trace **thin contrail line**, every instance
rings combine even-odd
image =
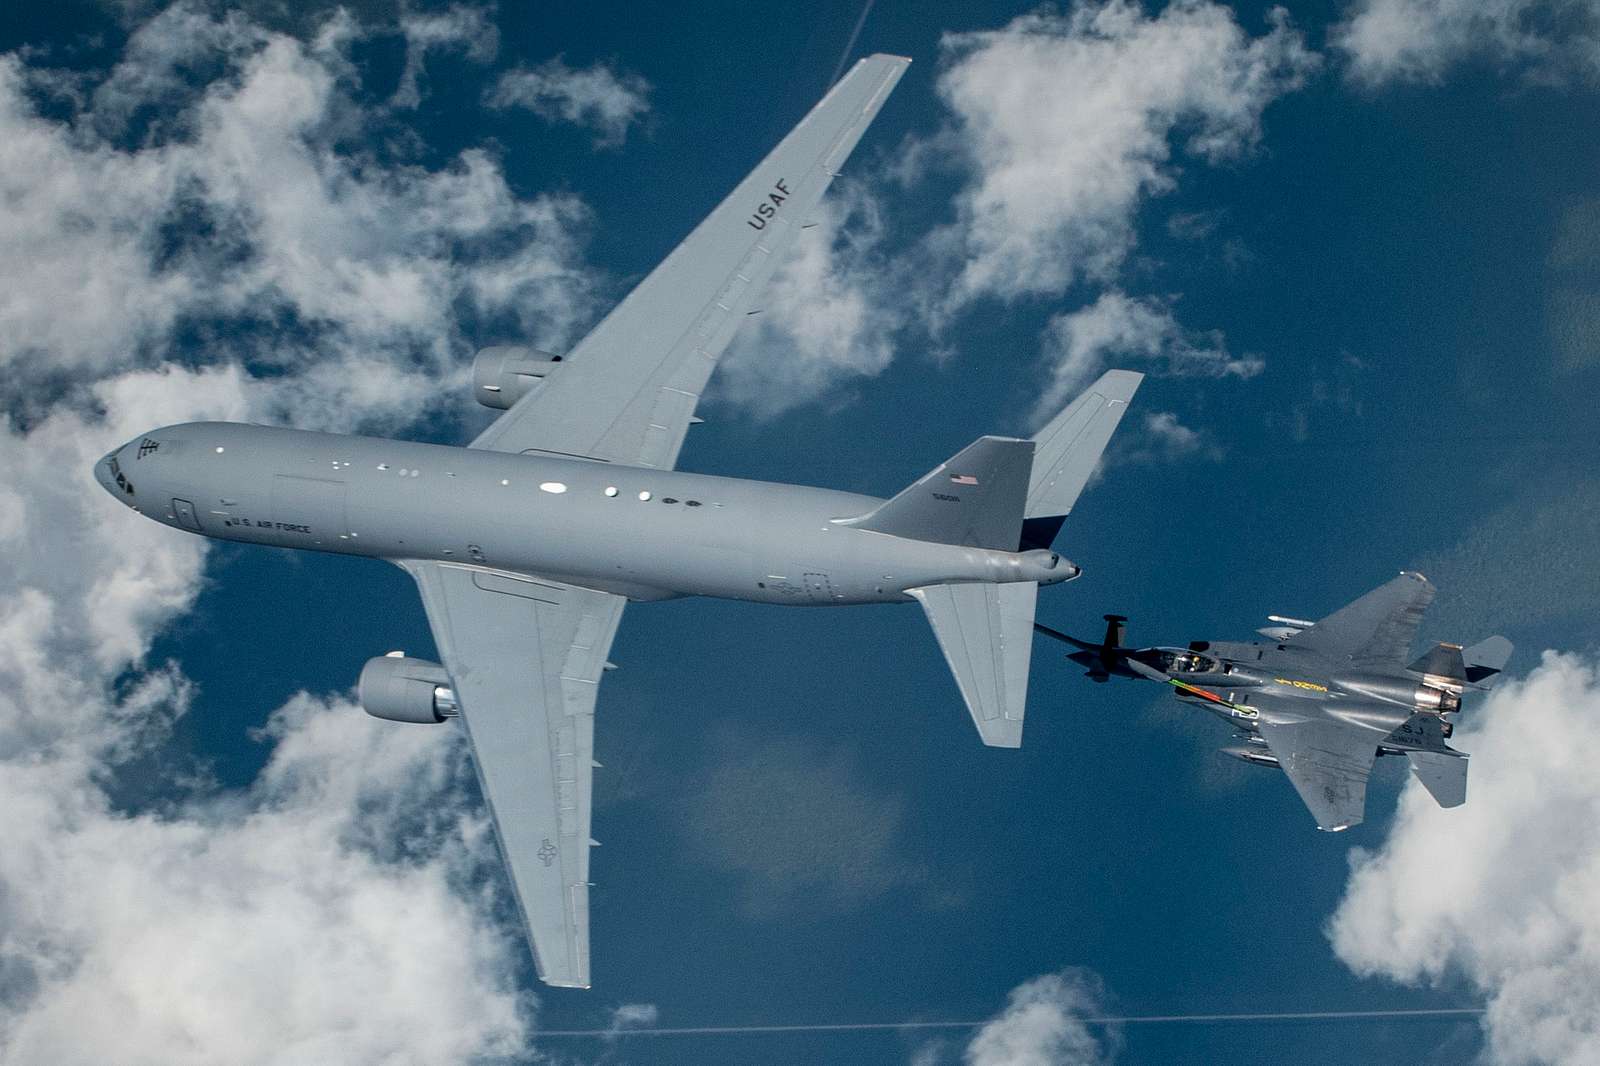
[[[849,38],[842,52],[838,63],[832,77],[829,82],[829,87],[837,83],[854,48],[868,16],[876,0],[866,0]]]
[[[976,1021],[907,1021],[899,1022],[790,1024],[546,1030],[538,1031],[536,1037],[598,1038],[628,1036],[710,1036],[719,1035],[972,1029],[980,1028],[995,1019]],[[1141,1024],[1255,1022],[1319,1020],[1414,1019],[1483,1015],[1485,1008],[1429,1008],[1415,1009],[1143,1015],[1085,1017],[1078,1020],[1084,1024],[1100,1026]]]

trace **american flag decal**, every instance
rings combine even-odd
[[[952,475],[949,480],[953,484],[968,486],[976,486],[980,483],[975,476],[969,475]]]

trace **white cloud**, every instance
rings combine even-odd
[[[1143,432],[1130,449],[1120,454],[1121,460],[1127,462],[1172,462],[1199,457],[1216,463],[1224,457],[1223,449],[1208,438],[1206,433],[1183,424],[1175,413],[1166,411],[1146,413],[1139,424]]]
[[[572,68],[558,57],[531,68],[518,68],[504,73],[486,99],[490,106],[499,108],[522,107],[550,121],[563,121],[591,128],[596,133],[596,147],[618,147],[625,141],[628,130],[648,113],[650,86],[640,75],[615,69],[610,63],[597,63],[585,68]]]
[[[811,401],[844,382],[880,374],[894,358],[894,334],[903,321],[890,296],[889,270],[881,254],[883,225],[877,200],[859,183],[838,184],[816,213],[814,224],[800,233],[788,258],[779,265],[752,321],[739,335],[720,366],[713,386],[718,396],[767,418]]]
[[[180,4],[136,29],[112,74],[41,72],[19,54],[0,56],[0,434],[0,546],[0,826],[0,1059],[23,1062],[445,1062],[526,1051],[533,1000],[516,987],[525,942],[497,919],[485,879],[498,869],[454,732],[376,723],[345,702],[301,696],[275,714],[261,739],[272,745],[269,765],[247,789],[217,792],[170,732],[193,694],[180,666],[146,661],[155,635],[193,605],[202,581],[205,544],[143,520],[109,500],[89,474],[95,457],[152,425],[204,418],[289,421],[329,428],[415,420],[451,376],[466,345],[456,314],[558,345],[588,312],[591,276],[578,251],[585,210],[571,197],[515,198],[489,155],[470,150],[438,172],[354,148],[351,130],[383,136],[397,120],[389,109],[361,104],[345,47],[362,29],[338,15],[309,43],[274,34],[237,15],[220,20]],[[155,765],[167,786],[153,805],[124,809],[111,796]],[[35,102],[54,93],[47,118]]]
[[[1590,658],[1548,652],[1528,678],[1506,682],[1477,709],[1465,712],[1452,744],[1472,754],[1468,802],[1461,808],[1441,810],[1413,780],[1407,784],[1387,838],[1374,853],[1356,852],[1346,893],[1328,928],[1336,953],[1354,971],[1407,983],[1452,984],[1463,978],[1487,997],[1486,1031],[1489,1059],[1498,1063],[1588,1064],[1600,1061],[1600,774],[1600,675]]]
[[[181,4],[135,31],[103,99],[116,121],[102,119],[98,104],[74,105],[66,121],[42,116],[33,100],[51,80],[14,55],[0,56],[0,365],[33,382],[72,368],[106,372],[158,363],[181,329],[204,335],[208,358],[246,360],[293,372],[316,364],[328,391],[319,419],[338,418],[352,383],[392,402],[378,414],[414,419],[433,380],[451,372],[468,346],[456,323],[463,310],[484,329],[559,348],[592,312],[593,276],[580,259],[586,208],[566,195],[517,199],[491,156],[474,148],[437,171],[363,154],[349,134],[391,129],[394,113],[358,104],[344,50],[359,28],[337,17],[310,43],[267,32],[241,19],[212,20]],[[110,131],[148,102],[170,117],[130,148]],[[211,64],[217,76],[179,93],[173,71]]]
[[[1195,333],[1184,329],[1173,315],[1170,301],[1147,297],[1132,297],[1112,288],[1100,294],[1092,305],[1052,317],[1044,334],[1044,359],[1050,369],[1050,380],[1035,409],[1033,419],[1041,424],[1056,414],[1073,395],[1111,363],[1167,376],[1252,379],[1265,365],[1258,356],[1231,356],[1220,333]]]
[[[759,316],[735,345],[717,377],[718,394],[768,416],[825,394],[844,383],[883,372],[909,330],[924,332],[941,348],[945,328],[978,299],[1060,295],[1076,282],[1112,283],[1135,243],[1135,216],[1142,201],[1176,186],[1175,141],[1192,157],[1214,164],[1239,156],[1258,143],[1264,107],[1301,84],[1319,63],[1279,9],[1271,12],[1268,32],[1252,38],[1238,25],[1230,8],[1203,0],[1180,0],[1148,18],[1135,3],[1076,3],[1065,13],[1042,9],[996,30],[945,35],[938,88],[951,120],[931,135],[908,137],[868,180],[877,188],[914,186],[940,167],[958,172],[953,218],[896,255],[868,185],[836,190],[791,262],[782,266]],[[1044,419],[1113,352],[1156,360],[1169,373],[1254,375],[1262,361],[1229,356],[1219,335],[1188,334],[1172,318],[1170,302],[1130,298],[1112,288],[1087,309],[1053,319],[1046,346],[1053,377],[1035,415]],[[1185,216],[1188,234],[1202,235],[1195,216]]]
[[[121,815],[90,783],[65,778],[56,765],[4,766],[0,781],[8,812],[0,853],[6,969],[33,987],[0,1007],[0,1046],[11,1061],[156,1063],[439,1062],[515,1050],[524,1044],[527,1019],[514,987],[508,950],[514,947],[457,882],[462,870],[489,857],[493,850],[460,804],[459,746],[432,730],[384,729],[348,704],[328,705],[302,696],[273,718],[273,759],[249,793],[191,802],[168,814]],[[390,835],[404,832],[412,852],[396,856]]]
[[[477,63],[488,63],[494,59],[499,47],[498,31],[491,19],[491,12],[485,8],[454,5],[442,11],[426,13],[408,11],[400,18],[400,27],[406,42],[406,58],[399,84],[390,101],[396,107],[417,107],[423,95],[422,78],[429,53],[454,51]]]
[[[1556,82],[1574,78],[1600,80],[1600,2],[1593,0],[1427,0],[1356,0],[1346,20],[1333,30],[1330,40],[1349,58],[1348,76],[1371,87],[1394,81],[1439,82],[1452,64],[1478,57],[1521,72],[1534,81]]]
[[[659,1019],[659,1009],[655,1004],[645,1003],[630,1003],[614,1008],[609,1028],[610,1033],[619,1035],[629,1029],[647,1028],[655,1026]]]
[[[938,90],[952,112],[971,178],[957,198],[957,221],[933,234],[928,245],[936,258],[955,269],[954,284],[931,299],[942,315],[978,298],[1060,293],[1077,279],[1108,280],[1134,245],[1134,216],[1141,198],[1169,191],[1175,184],[1172,140],[1182,137],[1188,154],[1212,164],[1239,155],[1258,142],[1263,110],[1273,99],[1300,86],[1318,62],[1280,9],[1272,9],[1270,31],[1253,39],[1238,25],[1230,8],[1203,0],[1177,0],[1149,18],[1136,3],[1076,3],[1066,14],[1045,10],[1022,17],[1000,30],[945,35]]]
[[[191,105],[207,83],[199,71],[220,61],[238,63],[265,44],[268,36],[239,12],[220,17],[192,3],[176,3],[154,14],[131,34],[117,63],[89,95],[94,126],[108,138],[125,132],[134,117],[150,123],[157,135],[171,136],[187,105]],[[93,74],[87,74],[75,83],[92,84]]]
[[[1113,1061],[1121,1044],[1117,1034],[1102,1027],[1092,1027],[1084,1019],[1103,1014],[1104,989],[1098,977],[1088,970],[1070,969],[1058,974],[1043,975],[1011,990],[1006,1008],[978,1031],[965,1050],[964,1061],[970,1066],[1097,1066]]]
[[[25,432],[4,428],[0,496],[26,502],[5,535],[13,564],[0,577],[0,860],[0,1057],[8,1061],[153,1063],[350,1061],[445,1062],[523,1046],[529,1021],[513,980],[521,940],[498,925],[481,890],[467,885],[493,866],[481,815],[463,803],[468,778],[453,731],[384,727],[346,703],[299,698],[275,715],[266,733],[274,748],[267,768],[244,792],[207,792],[181,783],[205,777],[164,741],[190,701],[190,687],[177,666],[144,664],[150,641],[163,624],[190,607],[199,587],[204,544],[138,518],[108,499],[88,474],[93,457],[151,423],[250,414],[253,385],[235,368],[130,372],[95,386],[97,414],[61,407]],[[126,812],[110,801],[125,767],[139,757],[171,761],[174,781],[158,809]]]

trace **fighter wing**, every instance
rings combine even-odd
[[[1337,659],[1346,659],[1359,665],[1402,666],[1408,661],[1408,652],[1423,614],[1434,598],[1435,589],[1423,575],[1412,572],[1403,572],[1395,578],[1290,638],[1287,643]]]
[[[622,597],[470,566],[424,561],[401,563],[417,581],[440,656],[450,678],[469,737],[483,796],[490,812],[515,899],[529,932],[540,979],[558,987],[590,986],[588,903],[594,707],[600,677],[625,603]]]
[[[1257,723],[1260,733],[1322,830],[1338,831],[1363,821],[1366,785],[1376,754],[1378,739],[1374,733],[1331,720],[1293,720],[1272,722],[1264,715]]]
[[[568,355],[559,368],[474,440],[472,447],[511,452],[549,452],[669,469],[674,465],[699,398],[715,366],[779,261],[811,218],[822,195],[909,64],[908,59],[877,54],[860,61],[718,207]]]

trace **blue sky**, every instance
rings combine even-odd
[[[509,910],[463,750],[447,733],[368,720],[349,693],[363,660],[396,647],[427,655],[432,645],[410,580],[385,564],[198,543],[116,509],[87,476],[89,459],[151,425],[212,416],[459,442],[486,421],[463,377],[476,347],[523,339],[561,351],[667,252],[825,90],[862,8],[724,4],[651,12],[615,3],[536,13],[516,7],[69,7],[0,13],[0,334],[7,471],[0,475],[0,803],[0,1049],[20,1061],[966,1062],[1594,1061],[1600,873],[1594,535],[1600,504],[1593,394],[1600,374],[1600,9],[1588,0],[1507,3],[1488,12],[1446,0],[1361,0],[1296,7],[873,5],[850,55],[892,51],[915,61],[831,194],[832,208],[725,364],[681,467],[888,495],[982,433],[1026,433],[1104,366],[1151,375],[1059,545],[1086,573],[1040,598],[1042,620],[1078,633],[1121,611],[1139,643],[1247,635],[1269,612],[1317,618],[1409,566],[1440,586],[1424,639],[1513,638],[1515,684],[1462,717],[1474,788],[1466,808],[1437,811],[1383,761],[1360,828],[1320,835],[1280,775],[1221,760],[1222,728],[1136,685],[1090,686],[1049,646],[1037,647],[1024,749],[981,748],[920,614],[906,607],[804,612],[691,599],[629,610],[598,709],[593,992],[538,987]],[[554,1040],[539,1030],[608,1027],[624,1004],[666,1026],[988,1018],[972,1032]],[[1085,1016],[1488,1006],[1478,1019],[1084,1027]]]

